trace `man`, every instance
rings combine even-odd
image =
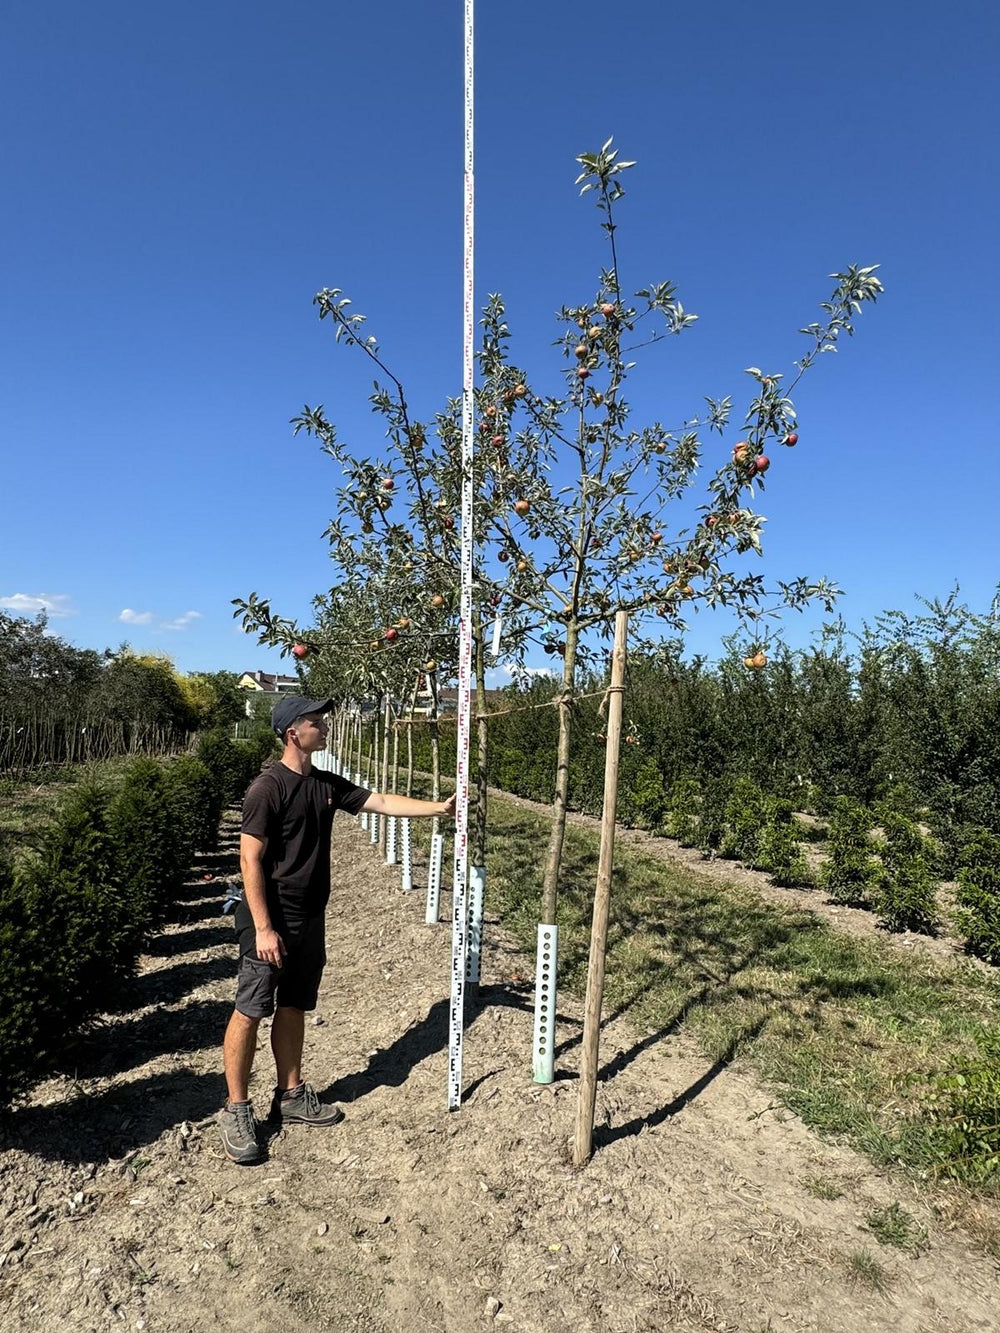
[[[263,1159],[248,1089],[260,1019],[273,1015],[270,1040],[277,1074],[270,1119],[283,1124],[333,1125],[344,1118],[340,1106],[321,1102],[313,1087],[303,1081],[301,1070],[305,1013],[314,1009],[325,961],[325,911],[330,889],[330,833],[335,810],[405,817],[454,816],[455,800],[425,801],[370,791],[312,765],[312,754],[326,747],[326,717],[334,701],[285,696],[272,711],[272,726],[284,745],[283,755],[254,780],[244,798],[240,853],[244,893],[233,918],[241,941],[236,1004],[225,1035],[224,1058],[228,1100],[218,1117],[226,1156],[242,1165]]]

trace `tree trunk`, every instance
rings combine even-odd
[[[486,863],[486,841],[488,788],[487,771],[488,745],[488,721],[484,715],[487,709],[485,678],[486,674],[485,659],[485,649],[482,624],[478,617],[474,623],[477,720],[478,763],[477,768],[475,815],[472,843],[471,865],[484,867]]]
[[[559,706],[559,732],[556,775],[553,802],[553,819],[543,881],[540,923],[555,924],[558,884],[565,834],[567,808],[575,667],[578,639],[578,629],[572,622],[567,628],[562,690]]]

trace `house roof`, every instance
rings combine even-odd
[[[260,671],[248,671],[241,674],[240,682],[247,678],[253,681],[258,689],[266,693],[289,692],[300,687],[300,682],[298,677]]]

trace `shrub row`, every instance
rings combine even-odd
[[[39,837],[35,851],[12,864],[9,858],[0,860],[0,1028],[0,1106],[5,1106],[41,1076],[66,1049],[67,1039],[100,1012],[126,1008],[139,954],[174,902],[195,852],[214,847],[223,806],[240,796],[273,746],[269,735],[236,744],[221,736],[208,734],[200,744],[198,756],[166,762],[143,758],[131,764],[116,789],[93,783],[76,786]]]

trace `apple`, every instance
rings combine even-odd
[[[784,442],[785,446],[793,447],[798,443],[798,433],[792,432],[785,437]]]
[[[309,652],[309,649],[307,645],[303,643],[296,643],[291,650],[294,657],[299,660],[306,658]]]
[[[406,617],[400,617],[397,622],[398,628],[405,630],[409,628],[411,623],[410,619]]]
[[[754,465],[756,473],[765,473],[770,466],[770,459],[765,455],[760,455],[755,461]]]
[[[392,477],[384,477],[381,484],[383,490],[388,492],[394,490],[394,481]]]
[[[513,393],[516,398],[522,398],[526,395],[527,391],[526,385],[519,383],[513,388]]]
[[[432,660],[427,661],[425,664],[425,672],[429,673],[433,673],[436,671],[437,667],[436,661]]]
[[[399,636],[398,629],[390,627],[384,631],[384,638],[389,643],[395,643]]]
[[[601,326],[593,325],[587,329],[587,337],[592,341],[596,340],[601,337],[602,330]]]
[[[744,666],[748,669],[754,669],[754,659],[751,657],[744,657],[743,662]]]
[[[662,541],[663,535],[661,531],[655,531],[651,534],[649,539],[652,545],[657,545]]]
[[[437,593],[431,597],[431,604],[436,608],[442,608],[445,604],[445,599],[441,594]]]
[[[746,461],[749,450],[749,446],[747,442],[740,442],[733,448],[733,459],[737,464],[741,464]]]
[[[453,517],[448,515],[441,520],[445,529],[450,531],[454,529],[455,525],[455,521]]]
[[[588,356],[589,352],[589,348],[584,344],[582,343],[575,346],[574,353],[577,358],[582,359]]]
[[[600,305],[600,313],[606,317],[611,317],[615,312],[615,305],[607,302]]]
[[[528,560],[522,559],[517,562],[516,568],[519,573],[525,573],[529,568]]]
[[[664,562],[662,568],[665,573],[672,574],[676,573],[676,565],[675,561],[671,559]]]
[[[491,419],[496,416],[497,409],[495,405],[490,405],[485,408],[484,414],[487,418]]]
[[[509,552],[503,549],[498,553],[498,560],[503,563],[506,563],[509,559]]]
[[[753,656],[752,661],[754,668],[760,669],[767,665],[767,658],[765,652],[759,651]]]
[[[705,525],[710,528],[715,526],[718,522],[718,516],[710,513],[705,520]]]
[[[577,375],[582,381],[589,377],[590,372],[584,365],[577,368]]]
[[[654,446],[655,453],[662,454],[667,450],[668,446],[665,441],[659,441]]]
[[[505,436],[498,434],[492,436],[491,443],[497,447],[502,447],[505,442]]]
[[[514,510],[519,516],[524,517],[530,512],[530,502],[524,498],[519,498],[514,505]]]
[[[362,522],[361,529],[362,533],[369,535],[374,531],[372,523],[368,521]]]
[[[679,593],[684,598],[691,598],[694,594],[694,589],[688,584],[683,584],[679,586]]]
[[[604,399],[603,393],[596,391],[592,391],[592,401],[595,406],[599,406],[603,403]]]

